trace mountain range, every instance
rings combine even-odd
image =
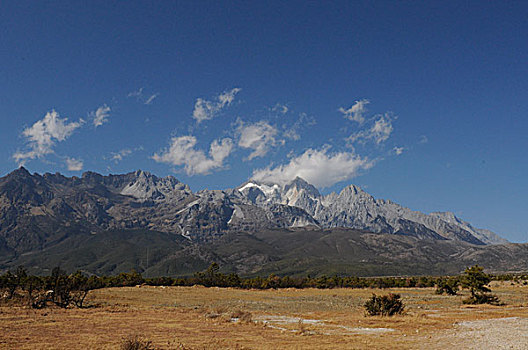
[[[227,270],[249,275],[263,273],[341,273],[374,274],[450,273],[460,270],[460,263],[470,264],[481,261],[491,270],[504,271],[528,269],[528,256],[526,246],[513,244],[489,230],[476,228],[449,212],[423,213],[411,210],[389,200],[376,199],[355,185],[346,186],[341,192],[322,195],[316,188],[299,177],[286,184],[263,183],[251,180],[234,189],[193,191],[185,184],[170,176],[162,178],[140,170],[126,174],[105,176],[87,171],[80,177],[66,177],[58,173],[32,174],[22,167],[0,178],[0,271],[21,263],[40,273],[58,264],[71,269],[78,268],[95,273],[113,273],[135,269],[154,274],[190,274],[216,260]],[[323,242],[333,249],[324,249],[317,244]]]

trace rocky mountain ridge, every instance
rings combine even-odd
[[[425,214],[417,211],[413,211],[389,200],[376,199],[357,186],[351,185],[345,187],[339,194],[334,192],[324,196],[312,185],[298,177],[290,183],[283,186],[249,181],[236,189],[248,200],[259,207],[266,207],[272,204],[282,204],[302,208],[316,220],[320,226],[325,228],[346,227],[381,233],[388,233],[409,235],[422,238],[445,239],[463,241],[474,244],[505,244],[507,240],[488,230],[475,228],[470,224],[458,218],[452,212]]]
[[[229,232],[253,232],[265,229],[303,227],[307,229],[345,227],[379,233],[397,234],[429,239],[461,241],[479,245],[503,243],[507,242],[490,231],[477,229],[450,213],[433,213],[428,215],[410,210],[388,200],[377,200],[353,184],[345,188],[339,194],[333,193],[324,196],[313,186],[298,177],[286,185],[266,184],[250,181],[237,188],[225,190],[204,190],[193,193],[188,186],[171,176],[159,178],[152,174],[140,170],[126,174],[105,176],[92,172],[86,172],[80,177],[66,177],[60,174],[31,174],[23,167],[0,179],[0,248],[18,254],[47,247],[76,234],[97,234],[103,231],[121,229],[144,229],[180,235],[192,242],[203,242],[215,239]]]

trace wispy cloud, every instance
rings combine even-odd
[[[152,159],[158,162],[169,164],[176,166],[183,166],[185,172],[189,175],[205,175],[211,173],[212,170],[222,168],[224,160],[229,156],[233,149],[233,141],[229,138],[225,138],[220,141],[216,140],[212,142],[210,146],[209,155],[206,155],[204,151],[195,148],[197,142],[196,137],[189,135],[188,136],[172,137],[169,148],[153,155]]]
[[[231,104],[234,100],[236,95],[241,89],[239,88],[234,88],[231,90],[223,93],[217,96],[215,101],[211,101],[200,98],[197,99],[194,108],[192,116],[197,122],[197,123],[201,123],[203,121],[212,119],[225,107]]]
[[[294,179],[298,176],[318,187],[325,188],[341,181],[348,180],[356,176],[363,170],[367,170],[373,166],[374,162],[366,158],[362,158],[352,152],[338,152],[330,153],[328,146],[319,150],[313,149],[308,149],[301,155],[290,159],[289,163],[277,166],[273,168],[269,166],[263,169],[258,169],[253,172],[252,178],[259,181],[284,184]]]
[[[239,120],[236,132],[238,136],[238,146],[244,148],[253,150],[246,160],[250,160],[258,157],[262,157],[266,155],[270,149],[278,144],[282,144],[282,142],[276,140],[276,138],[278,131],[276,127],[271,125],[266,121],[261,121],[254,123],[245,123]]]
[[[142,87],[137,90],[131,92],[127,94],[128,99],[129,98],[134,98],[138,101],[146,105],[148,105],[152,104],[155,99],[159,96],[159,93],[157,93],[146,95],[144,92],[144,88]]]
[[[129,98],[133,97],[138,98],[142,97],[143,95],[143,87],[142,87],[138,89],[138,90],[130,92],[127,96]]]
[[[84,124],[84,120],[80,119],[76,122],[68,122],[68,118],[60,118],[59,114],[54,110],[45,114],[44,118],[36,122],[30,127],[23,129],[22,136],[26,138],[27,147],[27,151],[19,151],[12,155],[18,165],[23,165],[28,160],[42,157],[53,152],[53,148],[57,142],[62,142],[72,135],[75,130]]]
[[[154,94],[147,98],[145,102],[143,103],[146,105],[150,105],[154,100],[155,99],[158,97],[159,93],[155,93],[157,94]]]
[[[70,171],[81,171],[83,168],[83,161],[79,159],[71,158],[67,157],[66,160],[67,169]]]
[[[270,111],[275,113],[279,113],[283,115],[287,113],[288,113],[289,109],[290,108],[286,105],[279,103],[276,104],[276,105],[271,108],[270,107]]]
[[[309,116],[305,113],[301,113],[298,118],[293,125],[289,126],[287,125],[283,125],[284,132],[283,133],[284,137],[296,141],[300,139],[300,133],[302,129],[316,124],[315,117]]]
[[[362,130],[351,135],[347,140],[352,143],[357,142],[364,143],[369,140],[373,141],[377,144],[381,144],[389,138],[393,130],[392,119],[389,113],[386,113],[382,115],[378,115],[373,119],[373,123],[371,127],[365,130]]]
[[[97,109],[96,111],[90,113],[89,115],[93,120],[93,124],[96,128],[97,127],[102,125],[108,121],[108,119],[109,113],[112,109],[105,104]]]
[[[144,150],[143,146],[139,146],[137,147],[132,149],[130,148],[126,148],[122,149],[117,152],[111,152],[111,157],[104,157],[104,159],[109,159],[117,164],[118,163],[135,152]]]
[[[427,136],[425,135],[421,135],[419,141],[420,144],[425,144],[429,142],[427,141],[429,141]]]
[[[122,160],[133,152],[129,149],[123,149],[119,151],[112,154],[111,160],[118,162]]]
[[[394,154],[399,155],[404,154],[402,153],[406,150],[405,147],[394,147],[393,150]]]
[[[343,108],[344,107],[339,108],[339,111],[343,114],[345,118],[349,119],[349,120],[358,122],[360,125],[364,123],[365,119],[364,114],[365,114],[367,110],[366,106],[370,103],[368,99],[361,99],[363,100],[356,101],[352,106],[347,109]]]

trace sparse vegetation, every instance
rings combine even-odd
[[[8,272],[0,277],[0,289],[5,291],[2,295],[4,300],[12,300],[19,303],[27,304],[33,308],[39,309],[45,307],[50,304],[63,308],[71,306],[84,307],[84,302],[89,292],[94,289],[100,288],[104,286],[102,280],[94,276],[88,277],[84,275],[79,271],[73,274],[68,275],[58,267],[54,268],[49,276],[40,276],[28,275],[25,267],[18,267],[14,273]]]
[[[380,296],[373,294],[371,298],[365,302],[364,307],[368,315],[371,316],[379,315],[384,316],[391,316],[403,313],[404,309],[404,305],[399,294],[389,293],[388,295],[384,295]]]
[[[518,284],[513,286],[508,282],[493,282],[491,289],[508,304],[508,308],[492,307],[460,308],[460,298],[434,296],[434,288],[397,288],[385,290],[362,288],[249,290],[240,288],[174,287],[147,286],[98,289],[90,292],[84,301],[88,305],[97,304],[97,308],[81,308],[73,307],[66,309],[55,307],[39,310],[23,308],[9,304],[0,305],[0,347],[8,349],[119,349],[127,335],[140,335],[142,340],[151,341],[152,348],[169,350],[176,349],[313,349],[330,348],[402,350],[412,348],[422,348],[424,344],[445,345],[446,335],[452,336],[454,324],[490,319],[490,327],[495,326],[494,320],[505,318],[516,318],[507,324],[528,319],[528,287]],[[364,304],[373,294],[400,293],[405,308],[404,316],[365,318]],[[242,313],[251,313],[252,322],[236,322],[230,316],[242,316]],[[220,317],[208,318],[205,313],[221,313]],[[525,321],[513,334],[522,334]],[[300,336],[303,326],[307,334],[315,336]],[[525,338],[511,338],[514,344]],[[299,319],[303,319],[303,325],[299,326]]]

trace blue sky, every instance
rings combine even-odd
[[[527,242],[528,178],[528,6],[526,2],[450,1],[283,2],[227,1],[150,2],[146,1],[5,1],[0,4],[0,174],[5,175],[22,163],[32,172],[57,172],[78,176],[86,169],[103,173],[120,173],[141,169],[163,176],[172,174],[195,190],[235,187],[251,177],[282,182],[297,174],[307,178],[325,193],[354,182],[378,198],[388,198],[410,208],[427,212],[449,210],[477,226],[491,229],[512,241]]]

